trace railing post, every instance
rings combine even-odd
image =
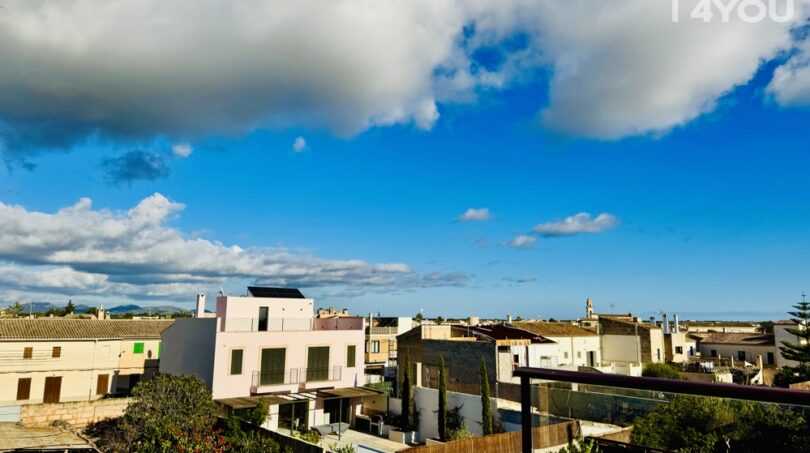
[[[522,442],[521,453],[532,453],[533,449],[532,442],[532,408],[531,393],[530,378],[526,376],[521,376],[521,408]]]

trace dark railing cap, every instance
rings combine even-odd
[[[512,371],[514,375],[523,378],[534,378],[555,381],[608,386],[631,389],[650,390],[682,394],[729,398],[774,403],[794,405],[810,406],[810,392],[780,388],[713,383],[706,383],[660,378],[637,377],[614,374],[578,372],[563,370],[540,368],[519,367]]]

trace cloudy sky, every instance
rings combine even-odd
[[[242,292],[248,283],[298,286],[322,304],[390,314],[471,315],[576,316],[590,295],[599,310],[778,317],[810,284],[806,261],[810,251],[810,53],[806,0],[776,0],[777,11],[757,22],[737,10],[705,20],[689,16],[698,0],[680,0],[677,22],[670,0],[574,0],[248,1],[0,0],[0,303],[36,301],[88,303],[191,304],[196,291]]]

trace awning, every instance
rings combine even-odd
[[[326,390],[321,390],[317,393],[321,394],[325,398],[358,398],[376,396],[384,394],[380,391],[364,387],[350,387],[348,388],[342,388]]]
[[[305,392],[301,393],[294,393],[267,395],[239,398],[229,398],[216,400],[216,402],[236,410],[241,409],[249,409],[257,406],[259,401],[262,401],[269,405],[277,405],[317,399],[318,395],[313,392]]]

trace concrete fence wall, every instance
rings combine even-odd
[[[130,402],[130,398],[111,398],[102,400],[48,404],[41,404],[25,405],[21,407],[20,422],[26,427],[44,427],[49,426],[56,421],[62,421],[74,427],[80,428],[97,421],[121,416]]]

